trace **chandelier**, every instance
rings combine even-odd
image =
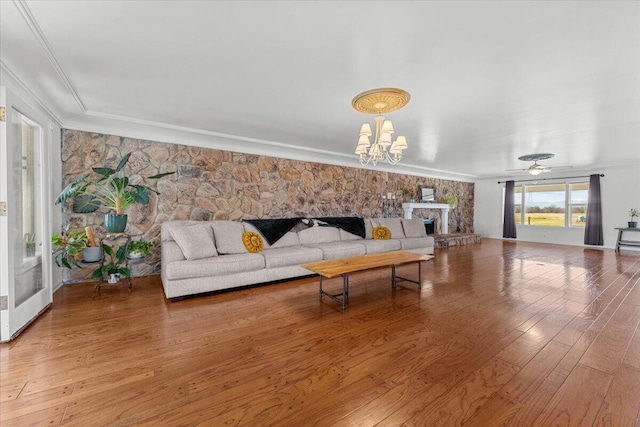
[[[382,114],[398,110],[404,107],[410,101],[410,95],[404,90],[393,88],[381,88],[367,91],[356,95],[352,101],[352,106],[358,111],[369,114],[378,114],[375,118],[375,137],[372,144],[369,139],[373,134],[370,124],[365,122],[361,127],[355,153],[359,158],[360,163],[365,166],[371,162],[374,166],[379,162],[385,162],[395,166],[403,157],[403,152],[407,147],[407,142],[405,136],[398,136],[396,140],[392,142],[392,136],[395,130],[391,121],[386,119]]]

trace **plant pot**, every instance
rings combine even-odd
[[[108,283],[112,284],[119,283],[120,281],[120,273],[114,273],[110,274],[108,279]]]
[[[143,254],[139,252],[129,252],[127,255],[128,258],[131,259],[140,259],[144,257],[144,254]]]
[[[27,258],[31,257],[35,257],[36,242],[25,242],[25,246],[26,256]]]
[[[637,221],[628,221],[628,228],[637,228]]]
[[[105,229],[107,233],[121,233],[125,230],[127,223],[127,214],[123,214],[119,215],[115,214],[105,214],[104,225]]]
[[[87,247],[83,249],[83,261],[86,263],[92,263],[100,261],[102,258],[102,248],[97,246],[95,247]]]

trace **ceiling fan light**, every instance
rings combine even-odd
[[[544,171],[540,169],[535,168],[537,169],[529,169],[528,172],[530,174],[536,176],[542,173]]]

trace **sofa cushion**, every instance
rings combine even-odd
[[[297,233],[293,232],[287,232],[284,236],[271,245],[263,237],[263,245],[264,249],[286,247],[299,245],[299,239]],[[243,222],[244,230],[247,231],[251,231],[257,233],[261,235],[260,231],[254,226],[250,223],[246,222]]]
[[[173,238],[182,251],[187,260],[195,260],[205,258],[213,257],[218,255],[214,242],[212,230],[209,224],[198,224],[181,227],[176,227],[171,230],[171,234]]]
[[[365,245],[367,255],[368,254],[375,253],[380,253],[390,251],[400,250],[401,248],[400,240],[396,239],[386,240],[370,240],[368,239],[358,243]]]
[[[363,240],[363,237],[353,234],[341,229],[339,229],[340,240],[343,241],[356,241]]]
[[[331,242],[335,242],[340,241],[339,229],[334,227],[324,226],[315,226],[298,232],[299,241],[301,245],[321,243]]]
[[[166,267],[166,274],[168,279],[174,280],[201,277],[218,276],[263,269],[265,265],[264,257],[260,254],[252,254],[246,253],[213,257],[194,261],[176,261],[169,263]]]
[[[262,250],[261,255],[264,256],[266,268],[284,267],[285,266],[298,265],[303,263],[319,261],[323,260],[323,254],[320,249],[316,248],[301,246],[296,247],[274,248]]]
[[[418,237],[414,238],[406,238],[400,240],[402,250],[407,250],[423,248],[430,248],[434,246],[434,241],[432,237]]]
[[[402,218],[379,218],[377,219],[372,219],[371,222],[373,227],[380,226],[387,227],[391,232],[391,238],[393,239],[404,238],[405,236],[402,225]]]
[[[243,254],[247,252],[242,240],[242,236],[245,230],[244,229],[243,223],[235,221],[220,220],[211,222],[214,233],[217,250],[219,254]]]
[[[414,219],[403,219],[402,222],[404,233],[407,238],[411,238],[426,237],[427,235],[423,220],[419,218]]]
[[[367,218],[368,219],[364,219],[365,227],[365,238],[368,239],[372,239],[372,231],[373,229],[372,220]]]
[[[349,257],[363,255],[367,252],[365,248],[360,242],[346,242],[332,242],[313,244],[306,245],[306,246],[320,249],[323,255],[323,259],[326,260]]]

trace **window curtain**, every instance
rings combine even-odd
[[[516,230],[514,202],[514,193],[515,183],[512,179],[511,181],[506,181],[505,196],[504,210],[503,233],[503,238],[516,238]]]
[[[600,174],[592,174],[590,176],[588,198],[586,221],[584,239],[584,244],[589,245],[594,245],[603,246],[603,241],[602,209],[600,183]]]

